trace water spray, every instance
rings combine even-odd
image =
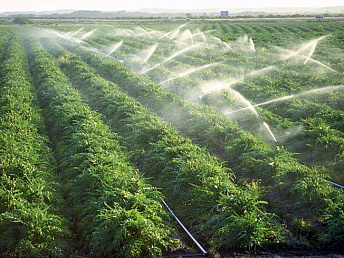
[[[80,38],[82,40],[92,35],[97,29],[94,29],[82,35]]]
[[[312,58],[311,55],[306,56],[300,53],[299,52],[299,57],[305,58],[304,64],[306,64],[308,62],[312,62],[321,66],[333,72],[336,72],[337,74],[337,71],[326,65],[319,61]],[[298,51],[287,50],[289,49],[283,49],[279,47],[275,47],[278,49],[285,51],[289,53],[288,56],[283,58],[282,60],[286,60],[291,57],[297,55],[296,52]]]
[[[153,54],[157,48],[158,47],[158,43],[152,46],[147,50],[148,54],[147,55],[144,59],[141,64],[142,64],[148,61]]]
[[[160,39],[166,37],[170,39],[172,39],[179,33],[181,28],[187,25],[187,23],[185,23],[179,26],[175,29],[165,34],[158,39]],[[171,34],[175,35],[172,37],[172,38],[168,36]],[[175,32],[178,31],[178,33]]]
[[[74,36],[79,33],[85,28],[83,27],[78,30],[76,31],[71,32],[73,31],[66,33],[66,35]]]
[[[290,51],[293,52],[282,60],[286,60],[289,59],[294,56],[295,56],[308,49],[309,48],[314,49],[312,52],[311,50],[311,55],[308,57],[310,58],[314,51],[316,46],[318,42],[327,37],[328,36],[323,36],[309,42],[302,46],[299,50],[295,51]]]
[[[113,57],[109,56],[109,55],[102,52],[98,49],[94,47],[88,43],[80,39],[73,37],[69,35],[65,35],[57,31],[53,30],[52,32],[56,35],[66,40],[68,40],[83,46],[89,50],[90,50],[103,56],[111,59],[114,61],[118,62],[123,63],[123,60],[119,60]]]
[[[120,48],[123,43],[123,41],[119,41],[121,42],[117,42],[109,52],[107,55],[107,56],[111,56],[109,55],[111,54],[118,49]]]
[[[246,78],[250,78],[261,74],[264,74],[273,70],[277,67],[273,66],[268,66],[270,67],[266,67],[259,70],[253,71],[247,75],[245,77],[244,75],[240,76],[240,78],[233,80],[229,83],[219,83],[216,85],[212,85],[203,87],[204,89],[202,90],[204,94],[201,96],[199,97],[201,98],[205,95],[210,93],[214,91],[217,91],[222,90],[228,88],[232,85],[238,83],[244,82]]]
[[[179,74],[179,75],[172,78],[170,78],[166,80],[159,83],[160,85],[171,81],[176,79],[179,78],[183,77],[196,72],[202,70],[212,67],[221,63],[222,62],[216,62],[218,63],[214,63],[201,66],[196,68],[192,68],[188,70],[185,72]]]
[[[229,44],[223,41],[219,38],[214,36],[211,36],[211,38],[215,40],[221,44],[223,44],[227,49],[232,50],[232,49],[229,45]]]
[[[231,81],[233,82],[225,83],[217,83],[209,85],[209,84],[206,85],[202,87],[202,95],[198,97],[201,99],[206,95],[211,93],[212,92],[221,90],[230,88],[232,84],[236,83],[238,81],[236,80]]]
[[[253,105],[255,107],[257,107],[269,104],[286,100],[296,97],[298,97],[308,95],[319,92],[326,91],[331,91],[344,89],[344,85],[336,85],[332,86],[328,86],[320,88],[310,90],[296,94],[293,94],[286,96],[274,99],[268,101]],[[225,113],[222,115],[228,115],[243,111],[248,109],[250,108],[246,107],[244,108],[240,108],[240,109]]]
[[[276,138],[271,130],[269,126],[263,119],[259,114],[254,107],[242,94],[235,90],[230,88],[231,93],[238,99],[242,101],[255,116],[262,122],[263,126],[276,144],[278,143],[277,139]]]
[[[209,89],[207,89],[209,93],[216,90],[221,90],[227,88],[229,88],[230,93],[237,99],[241,101],[246,107],[240,110],[250,110],[262,124],[265,129],[275,143],[278,144],[278,142],[275,136],[271,130],[269,126],[263,119],[253,106],[242,94],[235,90],[229,87],[232,85],[230,83],[226,83],[224,84],[217,84],[213,86]],[[226,114],[230,114],[234,112],[230,112]],[[202,98],[205,94],[199,97]]]
[[[249,41],[249,46],[251,50],[251,51],[255,53],[256,51],[254,43],[252,39],[253,38],[249,38],[248,43]]]
[[[176,53],[167,58],[161,62],[152,67],[147,70],[146,70],[139,74],[141,75],[145,74],[154,69],[165,63],[178,56],[182,54],[195,48],[200,47],[200,44],[195,44],[197,45],[193,45],[176,52]]]
[[[276,138],[272,132],[270,128],[266,122],[264,120],[263,125],[266,129],[275,143],[278,144],[278,142]]]
[[[138,36],[142,36],[147,35],[150,37],[154,37],[150,34],[151,33],[143,28],[139,27],[136,27],[140,30],[144,32],[136,35]]]

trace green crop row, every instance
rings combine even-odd
[[[234,174],[217,159],[208,154],[205,149],[197,147],[188,139],[183,137],[172,127],[151,113],[135,100],[120,91],[116,85],[95,74],[94,70],[87,65],[78,57],[63,50],[50,41],[46,46],[59,60],[60,66],[76,87],[85,94],[89,100],[91,106],[101,112],[114,131],[122,135],[128,149],[132,152],[133,159],[141,171],[146,175],[153,178],[153,184],[161,188],[171,206],[175,212],[197,237],[213,248],[227,249],[250,248],[275,242],[280,239],[280,226],[275,221],[274,216],[264,211],[264,202],[259,199],[260,194],[258,185],[254,183],[241,186],[234,184]]]
[[[180,245],[179,240],[173,237],[173,229],[161,204],[158,191],[150,185],[146,183],[143,177],[130,164],[127,157],[119,143],[120,137],[110,131],[109,127],[103,124],[98,114],[87,107],[82,101],[80,94],[72,88],[68,80],[55,63],[53,58],[42,50],[38,42],[34,40],[28,40],[27,47],[30,59],[30,66],[40,99],[50,136],[55,147],[56,157],[63,182],[66,201],[69,203],[69,215],[73,221],[74,233],[80,246],[88,253],[93,253],[101,256],[112,255],[117,255],[122,257],[159,256],[166,250],[170,250]]]
[[[272,185],[274,190],[278,190],[280,198],[292,198],[294,203],[289,211],[292,215],[299,210],[301,206],[307,206],[311,210],[317,210],[321,213],[327,209],[327,201],[330,195],[334,195],[332,201],[336,203],[341,194],[335,192],[329,184],[323,180],[324,176],[318,171],[299,164],[291,154],[280,148],[272,147],[244,131],[237,126],[215,112],[211,108],[192,104],[164,90],[146,77],[140,76],[123,65],[107,59],[82,47],[70,48],[83,58],[87,63],[96,68],[97,72],[108,79],[118,84],[121,89],[127,91],[129,95],[133,97],[175,126],[184,134],[190,137],[196,142],[208,147],[211,151],[223,157],[238,175],[265,179],[263,183]],[[280,210],[277,203],[274,211]],[[280,215],[287,216],[285,213]]]
[[[56,170],[56,164],[49,146],[50,142],[45,134],[44,125],[40,114],[34,89],[27,71],[27,59],[20,38],[9,37],[6,52],[0,67],[0,147],[0,256],[5,257],[63,257],[69,249],[67,242],[70,236],[67,221],[60,215],[63,209],[62,197],[59,195],[60,185],[58,178],[55,174]]]

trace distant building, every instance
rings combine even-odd
[[[229,13],[229,11],[221,11],[220,14],[221,17],[228,17]]]

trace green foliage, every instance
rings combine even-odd
[[[277,222],[272,219],[274,216],[264,211],[263,202],[252,202],[248,200],[258,200],[260,195],[258,187],[253,190],[250,186],[242,187],[235,185],[233,173],[218,160],[207,153],[205,149],[199,148],[188,139],[181,136],[174,128],[167,124],[144,108],[135,100],[120,92],[115,85],[94,74],[92,69],[75,56],[58,49],[53,42],[45,45],[62,61],[61,66],[77,88],[87,96],[92,107],[102,112],[115,131],[120,133],[128,149],[133,153],[132,158],[138,165],[141,172],[154,179],[152,183],[161,189],[166,196],[169,204],[193,233],[203,241],[208,241],[213,237],[215,242],[226,237],[226,232],[220,230],[223,220],[227,219],[234,214],[243,220],[249,219],[245,214],[256,213],[257,205],[262,206],[258,209],[263,215],[260,224],[269,229],[260,233],[261,241],[255,245],[263,245],[274,240],[271,235],[273,231],[277,236],[280,229]],[[244,245],[249,246],[253,245],[254,238],[246,237]],[[229,245],[225,244],[216,246],[222,248],[235,248],[239,245]],[[225,201],[225,196],[232,196],[237,201]],[[250,230],[249,235],[256,234],[257,228]],[[152,91],[160,91],[156,86]]]
[[[339,248],[343,245],[344,233],[343,219],[344,219],[343,195],[341,195],[341,196],[337,202],[333,202],[329,200],[329,204],[323,217],[324,221],[328,226],[330,230],[329,231],[326,235],[324,239],[324,244],[327,245],[331,244],[338,248]]]
[[[283,148],[271,146],[255,136],[245,131],[236,124],[232,123],[209,107],[192,104],[178,96],[167,91],[153,82],[146,76],[142,77],[122,64],[104,58],[81,47],[69,48],[79,55],[101,75],[113,82],[117,83],[121,89],[173,125],[185,135],[227,161],[229,167],[233,169],[239,178],[263,179],[265,184],[269,185],[270,192],[278,191],[280,196],[291,198],[296,205],[291,206],[296,213],[298,208],[302,204],[308,207],[317,207],[319,213],[323,213],[326,208],[326,194],[333,190],[323,179],[327,176],[319,170],[302,165],[287,151]],[[269,60],[271,49],[262,49],[262,55],[256,54],[254,63],[252,57],[248,56],[243,58],[239,52],[234,61],[236,65],[247,65],[246,69],[253,72],[248,77],[247,83],[235,85],[246,98],[259,102],[274,98],[280,94],[284,95],[300,93],[296,99],[291,101],[292,105],[283,107],[275,116],[266,111],[264,116],[275,121],[280,127],[293,125],[299,126],[304,118],[315,115],[329,106],[325,103],[313,101],[316,94],[306,94],[302,91],[308,91],[314,83],[320,88],[324,85],[331,85],[340,84],[340,77],[336,75],[332,77],[325,77],[315,71],[308,74],[309,68],[302,63],[296,63],[293,67],[291,63]],[[279,67],[278,71],[274,71],[269,75],[256,76],[260,79],[255,80],[255,67],[266,67],[271,64]],[[256,128],[261,131],[262,121],[252,122],[252,116],[242,120],[248,124],[243,129],[251,129]],[[135,139],[140,142],[146,140],[150,133],[142,134],[139,129],[134,131],[130,137],[141,136]],[[284,29],[296,33],[309,30],[294,23],[289,27]],[[142,117],[136,120],[135,129],[141,120],[143,127],[152,128],[146,121],[146,117]],[[320,142],[327,141],[320,132],[316,132],[316,139]],[[182,56],[173,60],[173,64],[178,64],[178,60],[183,58]],[[334,146],[337,137],[329,138]],[[278,205],[273,207],[273,211],[279,211]],[[225,102],[219,102],[218,107],[223,106]],[[279,110],[277,103],[273,110]],[[268,30],[264,27],[261,35]],[[261,88],[267,84],[266,91]],[[204,58],[201,50],[200,59]],[[316,145],[312,148],[309,152],[315,150]],[[243,31],[239,24],[237,29]],[[194,60],[188,57],[183,60]],[[153,70],[152,79],[156,76]],[[299,39],[300,45],[304,39]],[[234,71],[241,72],[236,67]],[[313,38],[308,34],[307,39]],[[231,101],[230,96],[226,101]],[[303,142],[298,146],[304,146]],[[337,153],[338,147],[333,153]],[[335,202],[337,196],[333,196]],[[271,26],[265,25],[272,30]],[[112,123],[117,125],[117,121]]]
[[[276,220],[286,221],[296,240],[308,246],[330,245],[339,247],[343,241],[342,193],[334,190],[324,179],[329,177],[340,184],[343,179],[343,89],[329,90],[321,88],[331,85],[342,85],[343,57],[342,24],[336,21],[316,22],[254,22],[195,21],[180,29],[180,33],[192,33],[194,44],[200,43],[207,46],[183,54],[166,62],[142,76],[136,74],[155,65],[190,44],[191,39],[180,35],[171,40],[161,36],[176,28],[176,24],[145,23],[146,32],[125,22],[112,31],[97,25],[97,33],[86,39],[87,43],[107,53],[115,42],[124,41],[124,45],[110,55],[129,64],[133,69],[82,48],[64,44],[94,68],[81,62],[79,58],[48,42],[45,46],[57,57],[56,61],[93,108],[101,112],[103,117],[91,112],[76,100],[77,93],[64,87],[59,94],[46,89],[54,85],[69,84],[63,73],[57,71],[55,64],[36,49],[31,56],[40,55],[40,67],[45,69],[47,73],[38,73],[32,68],[37,84],[42,85],[40,99],[49,126],[49,132],[56,151],[66,196],[77,208],[70,213],[75,219],[75,230],[83,243],[84,250],[97,250],[98,254],[140,255],[139,251],[151,256],[174,246],[172,238],[151,238],[145,243],[160,241],[162,246],[146,248],[142,243],[143,221],[150,225],[160,225],[159,219],[166,215],[151,217],[145,208],[153,204],[160,205],[157,197],[147,198],[159,194],[153,189],[137,195],[136,189],[146,188],[143,178],[132,182],[137,173],[122,157],[123,149],[117,142],[122,142],[130,153],[132,162],[162,190],[177,213],[202,242],[221,249],[232,248],[251,249],[280,241],[281,229]],[[7,114],[12,127],[8,127],[0,137],[8,150],[1,165],[16,173],[4,173],[3,202],[15,208],[16,203],[26,199],[60,203],[54,193],[57,183],[47,186],[44,180],[33,179],[31,175],[38,170],[35,166],[42,161],[41,156],[32,154],[32,150],[39,146],[39,141],[30,141],[27,133],[22,131],[28,125],[35,125],[29,131],[43,132],[39,116],[31,116],[31,106],[27,105],[22,117],[9,111],[35,99],[29,94],[21,94],[20,85],[26,85],[25,78],[12,75],[7,78],[17,88],[15,97],[4,98],[0,110]],[[241,111],[224,118],[220,114],[246,107],[231,90],[209,93],[200,100],[199,93],[203,90],[202,82],[219,80],[231,83],[231,88],[241,93],[252,105],[285,97],[293,97],[262,105],[256,109],[261,117],[251,112]],[[4,231],[7,235],[28,236],[25,227],[14,225],[5,218]],[[309,48],[288,59],[287,55],[303,47],[306,42],[332,33],[318,42],[312,57]],[[217,63],[211,68],[161,83],[190,69],[213,62]],[[263,121],[267,122],[279,141],[279,146],[271,146],[271,139],[262,126]],[[149,60],[142,62],[148,48],[157,43],[157,37],[159,45]],[[8,36],[7,28],[1,28],[0,50],[4,49]],[[3,66],[3,71],[21,68],[17,59]],[[104,119],[120,136],[110,136],[109,129],[105,129],[99,119]],[[261,178],[259,188],[252,184],[238,186],[232,182],[254,181]],[[256,52],[249,51],[244,34],[253,39]],[[130,224],[131,231],[138,232],[133,239],[121,229]],[[17,186],[25,184],[27,179],[38,184],[17,191]],[[10,154],[22,149],[31,155],[20,153],[13,163]],[[52,171],[50,157],[41,170]],[[143,107],[148,108],[176,128],[166,124]],[[75,30],[75,26],[58,28],[66,33]],[[96,76],[95,71],[117,85]],[[108,232],[117,232],[116,239],[112,239]],[[197,32],[217,29],[204,35]],[[187,99],[208,105],[191,104]],[[116,216],[129,224],[113,220]],[[107,237],[112,246],[101,240]],[[131,246],[120,250],[117,245]],[[207,151],[217,155],[219,159],[212,157]],[[278,214],[280,219],[271,214],[267,210]],[[137,205],[134,196],[142,200]],[[128,92],[132,99],[119,91]],[[261,199],[270,200],[267,206]],[[182,137],[177,130],[192,140]],[[110,186],[114,185],[119,186],[114,191]],[[152,232],[161,232],[153,226]],[[6,225],[13,229],[10,234]],[[179,44],[170,44],[177,39]],[[40,247],[37,252],[46,252]],[[219,37],[223,42],[209,35]],[[113,191],[121,198],[115,198]],[[15,243],[8,248],[13,250]]]
[[[61,203],[61,198],[58,193],[59,189],[59,184],[54,173],[56,169],[51,150],[47,147],[50,143],[44,133],[44,128],[41,116],[36,103],[36,99],[30,77],[26,72],[27,62],[20,38],[14,37],[9,40],[8,48],[0,68],[1,76],[0,84],[2,93],[0,97],[0,127],[1,131],[0,140],[0,188],[0,256],[29,257],[45,256],[58,257],[64,257],[70,248],[67,243],[70,233],[67,227],[67,222],[60,214],[62,210]]]
[[[56,147],[56,154],[62,179],[64,180],[66,197],[71,206],[70,216],[75,219],[76,234],[80,243],[88,252],[103,256],[117,255],[126,257],[161,256],[163,252],[180,246],[180,242],[172,236],[173,228],[168,221],[168,217],[160,203],[160,193],[146,182],[144,178],[131,165],[126,154],[119,143],[120,137],[110,131],[109,127],[103,124],[98,113],[91,110],[83,101],[77,90],[73,89],[65,76],[56,65],[53,58],[40,48],[34,40],[30,40],[27,44],[29,50],[34,78],[42,104],[44,113],[52,140]]]

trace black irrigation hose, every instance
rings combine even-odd
[[[162,202],[169,211],[173,216],[176,220],[186,233],[192,240],[198,248],[203,254],[204,255],[202,256],[207,255],[207,251],[205,251],[205,250],[192,235],[173,212],[171,209],[164,200],[160,198]]]

